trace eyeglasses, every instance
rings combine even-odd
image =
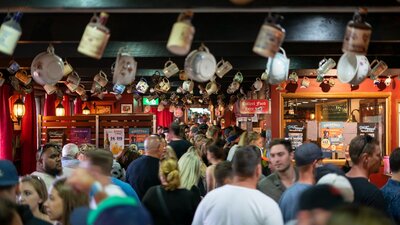
[[[54,148],[56,151],[61,152],[61,147],[59,145],[52,143],[48,143],[44,145],[40,148],[39,153],[39,157],[40,159],[45,151],[46,150],[50,148]]]

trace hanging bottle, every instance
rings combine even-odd
[[[285,29],[281,27],[279,23],[282,21],[283,17],[279,15],[273,16],[269,15],[266,19],[259,32],[257,38],[253,47],[253,52],[254,52],[264,57],[274,57],[277,52],[279,51],[285,37]]]
[[[195,29],[191,23],[191,20],[193,16],[193,12],[191,11],[187,11],[185,12],[180,14],[177,21],[174,24],[169,37],[167,45],[167,48],[171,53],[182,56],[187,54],[190,50],[195,31]]]
[[[5,22],[1,25],[0,30],[0,52],[4,53],[8,55],[12,55],[14,51],[18,41],[22,33],[22,31],[21,27],[19,23],[22,17],[23,13],[19,12],[17,12]]]
[[[368,49],[370,38],[372,31],[372,26],[365,21],[367,14],[367,8],[360,8],[354,13],[353,20],[349,21],[348,25],[347,25],[343,43],[342,50],[345,54],[347,52],[361,55],[366,55]]]
[[[102,56],[108,42],[110,35],[109,29],[105,26],[108,18],[108,13],[102,12],[98,18],[97,14],[92,17],[90,23],[87,25],[82,37],[78,48],[78,52],[93,58],[100,59]]]

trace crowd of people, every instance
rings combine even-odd
[[[304,143],[294,150],[289,139],[275,139],[266,144],[265,135],[250,131],[244,131],[237,127],[222,128],[203,124],[184,125],[173,122],[168,128],[159,127],[156,133],[146,138],[143,153],[134,144],[127,147],[116,157],[109,150],[97,148],[90,144],[77,145],[70,143],[61,147],[52,143],[45,144],[37,151],[37,169],[32,174],[20,177],[12,162],[0,159],[0,225],[7,225],[148,225],[152,224],[159,225],[258,225],[348,225],[391,225],[400,224],[400,148],[394,149],[390,156],[391,178],[383,188],[379,189],[369,181],[370,175],[378,172],[382,161],[381,149],[377,140],[368,135],[356,136],[349,144],[351,167],[348,171],[331,164],[323,164],[322,149],[314,143]]]

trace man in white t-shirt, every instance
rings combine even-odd
[[[256,189],[257,182],[261,174],[261,158],[259,150],[253,146],[246,146],[238,149],[232,161],[232,167],[234,176],[232,184],[226,185],[209,192],[200,203],[196,211],[192,225],[241,225],[245,224],[258,225],[283,225],[283,218],[278,205],[274,200]]]

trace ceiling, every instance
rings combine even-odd
[[[107,73],[110,81],[111,77],[110,69],[120,47],[128,47],[138,63],[137,76],[150,76],[157,70],[161,71],[166,61],[170,58],[182,69],[185,57],[172,55],[165,47],[172,26],[180,12],[190,8],[195,13],[192,22],[196,30],[192,48],[196,50],[203,42],[218,61],[222,58],[231,62],[234,69],[225,76],[222,82],[223,88],[229,84],[237,71],[241,71],[245,78],[243,86],[249,89],[254,81],[265,69],[267,59],[252,53],[252,47],[261,25],[269,12],[279,13],[285,17],[281,25],[286,29],[286,36],[283,46],[290,60],[290,70],[299,70],[299,76],[306,75],[310,70],[299,69],[316,69],[319,61],[325,57],[331,57],[337,61],[342,53],[341,48],[345,28],[358,6],[367,6],[369,12],[367,21],[374,27],[367,57],[371,60],[378,58],[383,60],[392,68],[400,68],[400,6],[400,2],[393,0],[359,0],[351,1],[343,0],[327,1],[307,0],[303,1],[281,0],[256,0],[249,5],[237,6],[226,0],[170,0],[66,0],[62,1],[46,0],[37,1],[15,0],[0,2],[0,18],[4,18],[7,12],[21,11],[25,12],[21,24],[23,34],[13,56],[0,55],[0,70],[4,72],[10,60],[14,59],[23,67],[29,69],[32,59],[39,53],[45,51],[50,42],[54,45],[56,54],[68,61],[82,78],[84,84],[90,89],[92,78],[101,70]],[[102,59],[96,60],[77,53],[77,48],[83,32],[93,13],[93,12],[108,11],[110,15],[107,25],[111,32],[111,37]],[[179,84],[177,76],[171,78],[175,85]],[[392,76],[398,70],[391,70]]]

